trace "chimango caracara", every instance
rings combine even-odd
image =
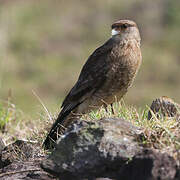
[[[44,147],[47,149],[53,146],[56,141],[58,137],[58,134],[62,134],[64,128],[71,124],[80,115],[88,112],[92,110],[97,109],[103,105],[106,107],[108,104],[112,104],[115,100],[118,101],[124,96],[128,89],[131,85],[134,79],[141,64],[142,58],[141,56],[140,41],[141,40],[138,28],[135,22],[128,20],[120,20],[112,23],[112,37],[106,42],[92,53],[86,62],[82,69],[79,77],[75,85],[70,91],[64,100],[62,104],[62,109],[57,119],[53,125],[44,143]]]

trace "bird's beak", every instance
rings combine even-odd
[[[120,33],[121,32],[115,29],[112,29],[111,34],[112,36],[116,35]]]

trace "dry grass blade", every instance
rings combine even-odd
[[[50,121],[54,121],[53,120],[48,109],[46,107],[41,99],[33,89],[32,92],[35,97],[36,97],[44,109],[47,115],[50,120]]]

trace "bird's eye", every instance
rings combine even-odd
[[[128,26],[128,24],[123,24],[121,27],[124,29],[126,29]]]

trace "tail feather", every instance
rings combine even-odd
[[[58,132],[59,132],[63,133],[65,130],[66,125],[65,125],[68,118],[71,112],[78,107],[81,103],[77,103],[75,104],[70,104],[67,109],[67,107],[64,107],[58,116],[57,120],[56,120],[52,126],[50,131],[47,136],[43,144],[44,148],[46,149],[50,149],[54,147],[55,143],[58,138]]]

